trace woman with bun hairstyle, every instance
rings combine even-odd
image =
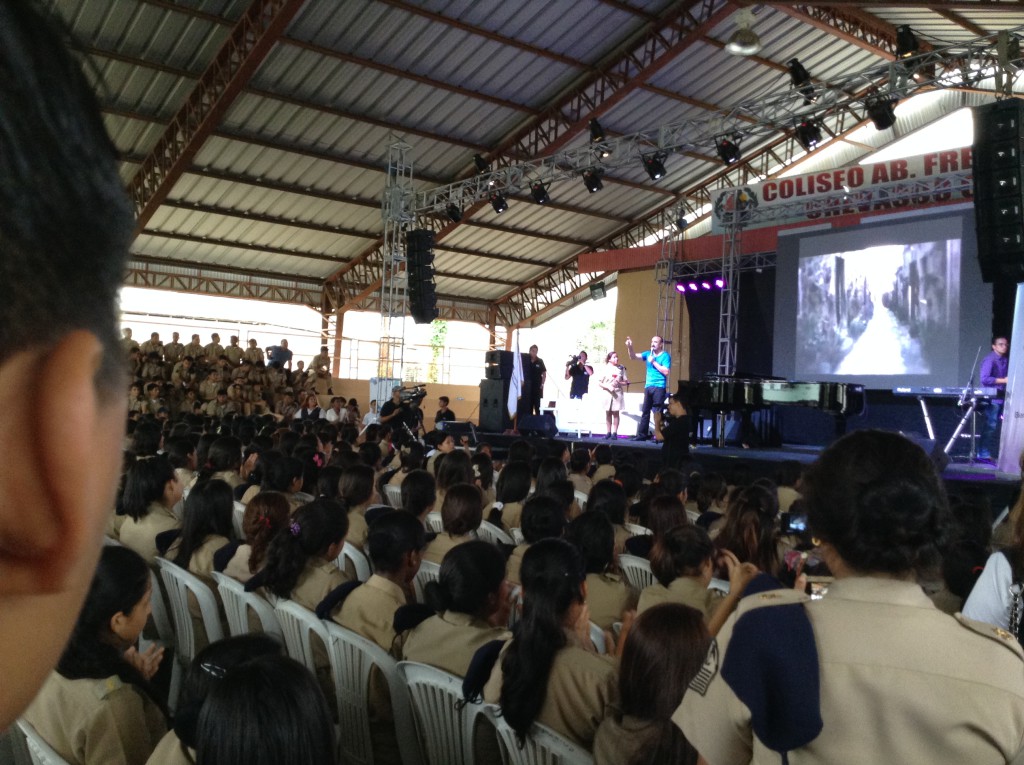
[[[70,765],[143,765],[167,729],[163,706],[149,684],[165,652],[153,645],[142,654],[135,647],[150,613],[151,573],[144,559],[126,547],[105,545],[79,617],[59,661],[24,716],[44,740]]]
[[[701,668],[710,639],[705,623],[697,611],[680,604],[666,603],[652,608],[636,618],[626,636],[620,660],[618,683],[619,695],[618,713],[601,721],[594,743],[594,765],[697,765],[697,753],[671,719],[690,682]]]
[[[128,517],[121,525],[119,537],[121,543],[138,553],[152,566],[158,553],[156,538],[161,533],[181,528],[181,522],[172,510],[182,498],[184,488],[169,460],[161,455],[138,459],[129,469],[123,494],[122,507]]]
[[[574,546],[561,539],[544,539],[533,544],[524,556],[522,566],[523,610],[512,639],[502,650],[483,691],[484,701],[500,704],[502,715],[521,740],[526,738],[534,721],[547,726],[589,751],[599,724],[608,714],[616,699],[616,670],[612,660],[597,655],[589,638],[589,611],[586,605],[586,575],[582,557]]]
[[[835,578],[824,597],[814,600],[796,590],[777,590],[744,599],[705,657],[708,670],[693,681],[673,719],[706,761],[716,764],[780,762],[780,758],[804,765],[845,762],[962,764],[1022,762],[1024,750],[1024,657],[1012,636],[999,633],[993,626],[947,615],[935,607],[917,582],[917,573],[934,566],[951,519],[944,485],[927,453],[901,434],[860,429],[831,444],[808,470],[803,486],[809,529],[820,542],[819,551]],[[772,688],[771,721],[755,699],[764,687]]]
[[[498,548],[486,541],[472,540],[451,549],[442,561],[438,580],[427,583],[424,592],[428,604],[438,614],[428,618],[408,633],[402,647],[402,659],[432,665],[460,677],[464,676],[477,649],[491,641],[508,639],[510,635],[505,628],[509,615],[509,586],[505,579],[505,560]]]

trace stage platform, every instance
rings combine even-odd
[[[813,463],[824,447],[803,445],[784,445],[778,448],[742,448],[738,446],[719,447],[701,445],[691,448],[690,456],[699,470],[717,472],[727,476],[742,474],[753,480],[760,477],[773,477],[781,461],[793,460],[806,464]],[[972,494],[980,492],[990,497],[991,505],[997,513],[1015,500],[1021,485],[1021,476],[1001,472],[991,463],[968,463],[962,460],[953,460],[943,470],[942,477],[950,493],[967,492]],[[612,446],[613,460],[624,454],[639,467],[647,478],[652,478],[663,463],[661,445],[652,441],[636,442],[627,437],[610,440],[599,437],[560,433],[555,438],[569,443],[571,447],[581,446],[589,449],[601,444]],[[510,444],[521,436],[477,431],[477,439],[492,444],[497,460],[503,459]],[[530,441],[543,439],[530,437]]]

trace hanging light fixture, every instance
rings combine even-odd
[[[813,150],[822,140],[822,133],[819,124],[817,120],[812,119],[800,122],[794,129],[794,136],[798,143],[807,151]]]
[[[909,25],[900,25],[896,31],[896,58],[901,59],[911,57],[919,51],[919,43]]]
[[[589,123],[590,137],[590,143],[594,150],[600,158],[604,159],[610,156],[612,152],[610,147],[607,142],[607,138],[604,129],[596,118],[592,118]]]
[[[497,191],[495,191],[490,194],[489,199],[491,206],[497,214],[500,214],[508,209],[508,204],[504,195]]]
[[[664,161],[668,156],[663,152],[656,152],[654,153],[641,155],[642,162],[645,169],[652,181],[656,181],[663,177],[666,173]]]
[[[582,177],[584,183],[589,193],[595,193],[603,188],[601,177],[604,171],[599,168],[589,168],[583,172]]]
[[[877,130],[891,129],[897,120],[894,109],[898,101],[895,97],[887,96],[877,96],[867,100],[865,104],[868,115],[872,121]]]
[[[462,217],[462,209],[454,202],[449,202],[446,207],[446,213],[450,220],[457,223],[461,221]]]
[[[550,197],[545,184],[539,180],[531,184],[531,195],[535,202],[541,206],[550,202]]]
[[[726,43],[726,50],[733,55],[744,56],[752,56],[759,52],[762,46],[760,38],[752,29],[754,18],[752,10],[744,7],[735,14],[737,29]]]
[[[739,160],[741,155],[738,135],[731,138],[724,136],[719,136],[716,140],[716,148],[721,159],[727,165],[733,164]]]

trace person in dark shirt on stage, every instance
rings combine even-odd
[[[663,438],[662,457],[663,465],[675,468],[680,466],[689,455],[690,422],[683,404],[676,394],[668,397],[667,412],[662,422],[661,429]]]
[[[993,338],[992,351],[982,361],[980,371],[981,386],[996,389],[996,395],[992,397],[983,413],[978,458],[984,460],[992,460],[998,455],[1000,422],[1005,398],[1008,370],[1008,341],[1006,337],[998,336]]]
[[[546,367],[543,360],[538,357],[538,345],[532,345],[529,349],[529,358],[528,369],[524,370],[530,381],[530,397],[528,414],[541,414],[541,405],[543,394],[543,386],[546,381]]]
[[[566,365],[565,380],[571,380],[569,399],[581,399],[589,390],[590,377],[595,373],[592,366],[588,364],[588,356],[586,352],[581,350],[578,355],[573,356]]]
[[[449,409],[450,398],[446,396],[440,396],[438,402],[439,408],[435,415],[434,422],[435,428],[439,427],[442,422],[454,422],[457,418],[454,412]]]

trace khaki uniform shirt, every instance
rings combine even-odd
[[[227,358],[232,366],[236,367],[240,365],[242,359],[244,354],[244,349],[236,345],[230,345],[225,347],[223,353]]]
[[[250,559],[252,548],[248,543],[239,545],[231,559],[225,567],[224,574],[244,584],[253,576],[253,572],[249,571]]]
[[[492,626],[487,622],[467,614],[453,611],[446,611],[423,621],[406,636],[402,648],[403,660],[418,662],[436,667],[459,677],[464,677],[477,649],[494,640],[509,640],[512,634],[504,628]]]
[[[172,341],[164,344],[163,350],[164,360],[170,363],[176,363],[183,358],[185,346],[181,343]]]
[[[231,541],[223,536],[212,534],[207,536],[199,546],[192,553],[188,567],[188,571],[200,578],[216,593],[216,584],[212,576],[214,569],[214,554]],[[180,537],[169,546],[166,555],[167,559],[172,560],[177,554],[180,547]]]
[[[801,494],[792,487],[784,486],[779,486],[777,489],[777,495],[779,502],[779,513],[789,512],[791,506],[795,500],[801,498]]]
[[[320,557],[311,557],[308,561],[295,586],[291,593],[290,599],[312,612],[328,594],[348,580],[333,562]]]
[[[156,536],[163,532],[181,528],[181,522],[172,512],[157,501],[149,504],[147,514],[138,521],[128,517],[121,526],[119,539],[122,544],[138,553],[152,566],[158,554],[156,543]]]
[[[217,342],[212,342],[203,347],[203,354],[212,365],[225,351],[224,346]]]
[[[657,582],[643,589],[640,595],[637,609],[638,615],[650,608],[661,603],[676,603],[694,608],[702,612],[706,621],[714,614],[724,597],[722,591],[705,587],[699,580],[689,577],[678,577],[666,587]]]
[[[195,765],[195,749],[188,748],[188,757],[184,752],[182,743],[174,731],[170,730],[160,741],[150,758],[146,761],[146,765]]]
[[[523,506],[523,502],[511,502],[503,505],[501,512],[501,523],[505,530],[507,531],[513,528],[520,528]]]
[[[586,576],[587,588],[587,597],[586,601],[589,608],[591,620],[605,630],[610,630],[614,622],[621,621],[623,612],[628,609],[635,607],[635,599],[628,585],[618,576],[614,574],[601,574],[591,573]]]
[[[1024,762],[1024,653],[1010,634],[992,626],[948,616],[935,608],[916,583],[871,577],[834,580],[825,597],[814,602],[794,591],[779,591],[746,597],[719,635],[673,718],[697,750],[713,765],[746,763],[778,765],[780,757],[752,734],[750,712],[721,677],[720,666],[728,654],[730,637],[740,615],[752,609],[790,602],[803,602],[814,633],[819,660],[822,731],[814,741],[788,755],[791,765],[879,765],[883,763],[906,765],[974,765]]]
[[[601,480],[614,478],[616,473],[614,465],[608,464],[606,465],[599,465],[591,478],[592,482],[595,484]]]
[[[62,758],[72,765],[143,765],[167,729],[163,714],[155,704],[138,689],[114,676],[103,679],[87,679],[69,680],[55,671],[50,674],[36,698],[24,714],[25,718]]]
[[[471,534],[458,536],[454,536],[446,532],[443,532],[433,539],[425,549],[422,555],[423,559],[440,565],[448,551],[466,542],[472,541],[476,538]]]
[[[257,347],[248,347],[243,352],[242,358],[249,360],[253,365],[264,361],[264,354],[263,350]]]
[[[197,360],[204,355],[204,348],[200,342],[190,342],[184,346],[183,352],[185,356],[190,356],[194,361]]]
[[[536,722],[549,727],[585,749],[591,750],[597,729],[602,720],[608,715],[617,698],[617,673],[613,660],[584,649],[574,634],[567,632],[569,644],[556,653],[548,679],[545,698]],[[484,701],[499,704],[503,678],[502,663],[510,641],[502,650],[483,691]]]
[[[362,585],[357,588],[346,598],[340,610],[332,614],[332,618],[340,625],[376,643],[386,651],[391,651],[396,635],[393,626],[394,613],[400,607],[407,604],[405,592],[395,583],[375,573]]]
[[[659,728],[656,722],[627,715],[622,717],[617,713],[603,719],[596,733],[593,749],[595,765],[626,765],[638,751],[649,743],[658,734]]]
[[[509,557],[506,566],[506,579],[513,584],[521,584],[520,573],[523,557],[530,545],[525,543],[515,547]]]
[[[593,481],[588,476],[577,473],[569,473],[568,477],[574,486],[574,490],[589,495],[591,489],[593,485]]]

